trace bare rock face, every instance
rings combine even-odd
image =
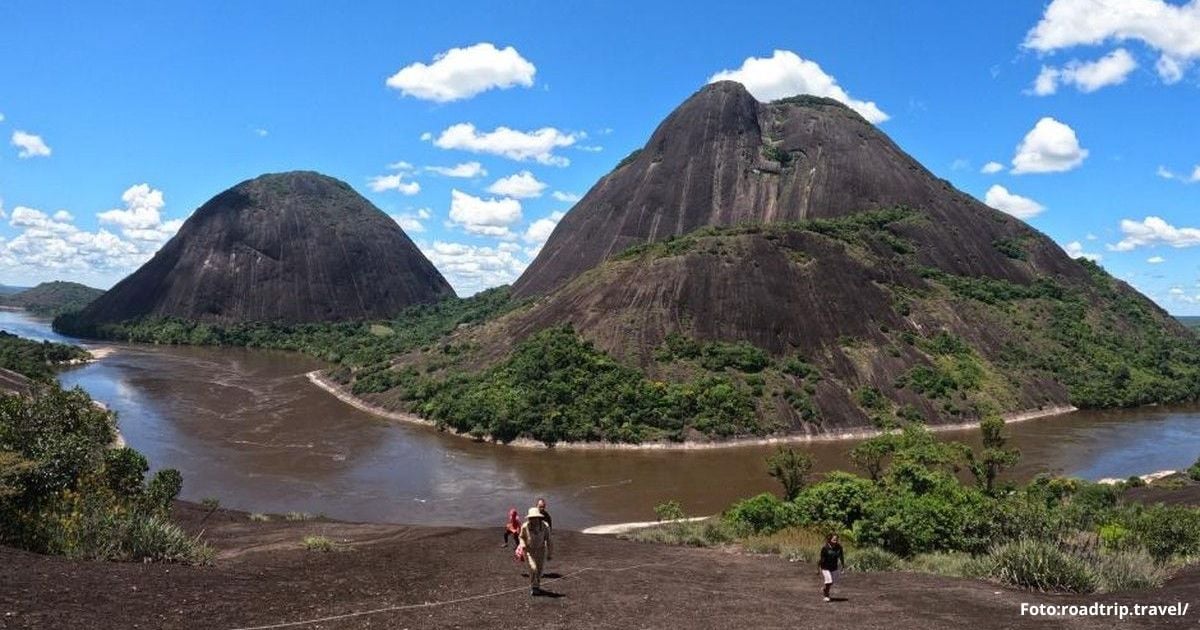
[[[452,288],[394,221],[342,181],[313,172],[290,172],[264,175],[224,191],[201,206],[152,259],[83,310],[77,320],[84,326],[146,318],[174,317],[216,323],[255,322],[293,323],[368,319],[390,317],[409,305],[429,303],[453,294]]]
[[[844,216],[853,213],[903,205],[919,208],[930,216],[928,262],[953,273],[1029,280],[1031,275],[1005,262],[1005,256],[991,247],[992,241],[1016,229],[1032,232],[1020,222],[983,205],[933,175],[854,111],[832,99],[802,96],[761,104],[739,83],[726,81],[706,85],[662,121],[645,146],[596,183],[561,221],[533,263],[513,286],[518,298],[545,294],[633,245],[679,236],[705,226],[726,226],[749,222],[769,223]],[[1052,273],[1071,273],[1075,265],[1046,238],[1037,246],[1042,270]]]
[[[852,110],[828,99],[803,96],[760,104],[737,82],[707,85],[674,111],[641,149],[600,180],[562,220],[513,291],[527,302],[505,315],[454,335],[453,345],[470,349],[465,370],[502,362],[525,339],[552,326],[570,325],[580,337],[656,382],[728,376],[753,395],[761,432],[817,433],[886,425],[898,418],[919,417],[932,424],[956,423],[988,414],[1078,406],[1118,406],[1193,399],[1200,395],[1200,375],[1191,366],[1200,353],[1198,340],[1158,306],[1093,263],[1073,260],[1049,238],[1017,219],[989,207],[938,179]],[[722,344],[757,348],[773,358],[771,366],[752,376],[681,359],[672,348],[673,337],[706,344],[701,352],[724,352]],[[403,357],[402,364],[437,371],[444,355]]]

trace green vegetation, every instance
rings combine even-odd
[[[615,166],[613,170],[618,170],[627,165],[630,164],[636,160],[642,151],[643,149],[639,148],[632,151]]]
[[[743,386],[724,376],[704,376],[685,383],[667,383],[648,380],[640,371],[622,365],[577,336],[569,325],[546,329],[521,342],[506,359],[491,368],[476,374],[453,373],[439,380],[412,369],[388,369],[355,384],[355,392],[363,382],[378,390],[393,389],[421,415],[457,431],[507,442],[523,436],[550,444],[562,441],[642,442],[648,440],[682,440],[688,429],[715,436],[749,435],[761,430],[755,421],[753,400]]]
[[[201,563],[211,560],[213,551],[168,521],[169,507],[181,488],[182,478],[176,470],[161,470],[146,483],[147,462],[141,454],[129,448],[108,448],[116,436],[113,415],[95,405],[82,389],[64,390],[53,383],[38,383],[28,396],[0,396],[0,542],[37,552],[96,559]]]
[[[755,223],[750,222],[724,227],[711,226],[697,229],[678,237],[632,246],[616,256],[617,261],[643,257],[658,258],[682,255],[727,237],[748,234],[764,234],[767,238],[776,239],[785,234],[807,232],[821,235],[853,245],[864,247],[877,243],[891,251],[899,253],[910,253],[914,250],[912,244],[888,229],[892,226],[907,221],[919,220],[922,215],[913,209],[902,207],[861,212],[830,219],[815,219],[791,222]]]
[[[329,552],[345,550],[347,547],[326,536],[320,535],[309,535],[304,538],[302,542],[303,547],[308,551],[325,553]]]
[[[45,341],[39,342],[22,338],[0,330],[0,367],[19,373],[30,378],[44,380],[52,377],[56,369],[73,361],[81,361],[90,358],[90,354],[85,350],[76,346]]]
[[[54,320],[54,329],[77,336],[159,344],[235,346],[300,351],[324,360],[353,367],[381,364],[394,356],[436,342],[460,326],[481,322],[516,307],[516,303],[510,299],[508,287],[499,287],[482,292],[469,298],[449,298],[435,304],[410,307],[392,320],[381,322],[320,323],[292,325],[265,323],[216,325],[171,318],[84,326],[74,313],[60,316]]]
[[[1026,260],[1028,256],[1026,249],[1024,239],[1016,238],[1007,238],[993,241],[993,246],[999,251],[1010,258],[1018,260]]]
[[[860,445],[856,461],[865,462],[874,479],[843,472],[828,473],[823,481],[802,488],[790,501],[767,493],[736,502],[718,518],[684,532],[642,531],[631,538],[702,545],[737,544],[749,552],[778,554],[803,562],[814,562],[826,532],[839,532],[847,551],[847,568],[864,571],[899,570],[991,579],[1022,588],[1089,593],[1160,586],[1174,568],[1200,559],[1200,508],[1121,503],[1124,487],[1042,476],[1022,487],[995,483],[1004,466],[1016,460],[1015,451],[1007,450],[999,425],[992,421],[983,428],[984,448],[978,453],[958,443],[937,441],[929,431],[916,425]],[[956,474],[965,467],[976,472],[978,484],[964,484]],[[998,452],[1005,461],[989,472],[987,467]]]
[[[808,454],[794,449],[780,447],[775,454],[767,458],[768,474],[780,482],[784,489],[785,499],[790,501],[795,499],[803,488],[814,464],[812,457]]]
[[[662,521],[678,521],[687,517],[679,501],[671,500],[655,506],[654,510],[657,520]]]
[[[792,157],[790,153],[778,146],[768,143],[763,143],[762,148],[763,155],[767,159],[779,163],[781,167],[785,167],[790,164]]]
[[[75,282],[54,281],[40,284],[35,287],[7,296],[0,297],[0,305],[22,308],[36,315],[47,317],[52,317],[64,313],[81,310],[104,292]]]
[[[727,368],[749,373],[760,372],[771,364],[770,358],[764,350],[745,342],[729,343],[716,341],[710,342],[701,342],[684,336],[676,332],[672,332],[665,338],[664,345],[655,352],[656,360],[666,362],[684,360],[696,360],[707,371],[721,371]]]
[[[1200,481],[1200,458],[1198,458],[1196,462],[1191,465],[1187,471],[1188,476],[1195,481]]]

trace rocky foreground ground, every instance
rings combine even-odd
[[[557,533],[557,554],[550,566],[552,596],[532,598],[510,550],[501,549],[499,530],[342,523],[322,520],[251,522],[244,513],[179,504],[175,516],[188,529],[202,534],[220,552],[214,565],[205,567],[75,561],[0,547],[0,628],[511,628],[837,628],[902,630],[909,628],[1132,628],[1195,627],[1200,619],[1200,566],[1181,571],[1162,589],[1151,592],[1081,596],[1048,595],[1014,590],[984,582],[906,573],[847,574],[837,590],[839,601],[822,603],[815,568],[777,558],[719,550],[658,546],[566,531]],[[1148,604],[1192,603],[1185,617],[1044,619],[1020,615],[1022,603],[1086,604],[1101,603]],[[309,535],[329,536],[345,545],[341,551],[307,551],[301,541]]]

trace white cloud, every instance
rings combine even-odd
[[[414,166],[410,163],[406,161],[399,161],[391,163],[387,164],[387,169],[391,170],[408,172],[413,170]]]
[[[161,224],[161,210],[165,204],[163,193],[159,190],[153,189],[147,184],[143,183],[130,187],[123,193],[121,198],[125,205],[124,209],[114,209],[99,213],[98,216],[101,222],[115,224],[124,229],[149,229]]]
[[[533,160],[539,163],[554,166],[566,166],[570,163],[568,158],[554,154],[555,149],[572,146],[579,138],[578,134],[566,133],[552,127],[544,127],[527,133],[502,126],[490,132],[479,132],[472,123],[459,123],[445,129],[433,142],[438,148],[464,150],[476,153],[499,155],[517,161]]]
[[[984,202],[991,207],[1021,219],[1030,219],[1044,211],[1045,207],[1032,199],[1011,193],[1005,187],[998,185],[993,185],[986,192]]]
[[[1157,73],[1164,83],[1168,85],[1172,85],[1182,80],[1187,62],[1183,62],[1167,55],[1162,55],[1157,61],[1155,67]]]
[[[776,50],[770,58],[747,57],[739,69],[720,71],[710,77],[709,83],[724,80],[741,82],[754,97],[761,101],[770,101],[800,94],[808,94],[836,99],[852,108],[869,121],[877,124],[888,120],[889,116],[873,102],[853,99],[837,82],[834,77],[824,72],[817,63],[802,58],[792,51]]]
[[[425,231],[423,221],[428,220],[432,215],[431,211],[427,208],[420,208],[415,211],[392,215],[390,215],[401,227],[406,233],[419,233]]]
[[[433,134],[430,132],[424,132],[420,135],[419,139],[422,141],[429,141],[433,138]]]
[[[1140,247],[1158,245],[1168,245],[1175,248],[1184,248],[1200,245],[1200,229],[1187,227],[1179,228],[1173,226],[1163,219],[1155,216],[1148,216],[1140,222],[1128,219],[1123,219],[1120,224],[1120,228],[1125,237],[1116,244],[1107,246],[1112,251],[1130,251]]]
[[[989,161],[981,168],[980,172],[984,174],[994,174],[999,172],[1003,170],[1004,166],[1000,163],[995,161]]]
[[[528,263],[517,256],[519,248],[507,243],[501,243],[495,247],[488,247],[440,241],[435,241],[431,244],[417,242],[419,248],[448,280],[459,295],[470,295],[487,288],[513,282],[524,270]]]
[[[176,232],[183,223],[181,219],[164,221],[161,214],[163,203],[162,192],[140,183],[126,190],[122,197],[124,208],[102,212],[97,215],[101,222],[118,226],[120,236],[102,227],[93,233],[76,227],[72,213],[62,210],[50,215],[37,209],[21,206],[13,208],[9,224],[20,232],[10,240],[0,239],[0,269],[13,270],[30,279],[58,279],[69,277],[104,285],[127,274],[150,258],[157,249]]]
[[[1082,164],[1089,152],[1081,147],[1074,130],[1069,126],[1049,117],[1042,117],[1026,135],[1017,148],[1012,161],[1014,174],[1061,172],[1072,170]]]
[[[1090,93],[1107,86],[1123,83],[1131,72],[1137,68],[1137,63],[1129,52],[1120,47],[1101,59],[1091,62],[1071,61],[1061,68],[1044,66],[1035,81],[1032,92],[1037,95],[1047,95],[1056,93],[1059,84],[1072,85],[1081,92]]]
[[[1156,169],[1156,173],[1160,178],[1175,180],[1188,184],[1200,182],[1200,164],[1194,167],[1191,174],[1186,176],[1175,172],[1161,165]]]
[[[1185,291],[1180,287],[1173,287],[1168,290],[1169,294],[1178,296],[1180,295],[1184,295]]]
[[[558,191],[554,191],[551,196],[556,200],[561,202],[572,203],[578,202],[581,198],[579,194],[570,192]]]
[[[420,192],[421,188],[419,183],[414,181],[404,181],[406,176],[404,172],[400,172],[389,175],[383,175],[371,177],[368,184],[371,190],[375,192],[396,191],[407,196],[411,196]]]
[[[1100,262],[1102,259],[1102,255],[1085,252],[1083,246],[1079,241],[1074,241],[1067,244],[1064,249],[1070,258],[1091,260],[1093,262]]]
[[[473,178],[487,175],[487,171],[482,166],[479,162],[473,161],[470,162],[460,163],[452,167],[438,166],[426,166],[424,170],[444,176],[458,178]]]
[[[0,122],[4,122],[5,121],[5,117],[3,113],[0,113]]]
[[[526,250],[527,255],[531,257],[536,256],[559,222],[566,214],[562,212],[555,212],[548,216],[533,222],[529,225],[524,234],[522,239],[530,245]]]
[[[521,220],[522,212],[520,201],[510,198],[500,198],[484,199],[453,189],[451,193],[451,205],[449,215],[451,223],[459,226],[469,233],[504,238],[516,237],[508,227]]]
[[[967,159],[963,158],[957,158],[952,161],[950,168],[955,171],[966,170],[970,168],[970,163]]]
[[[35,157],[47,157],[51,155],[52,151],[50,147],[45,143],[41,136],[18,130],[12,132],[11,141],[12,146],[19,148],[18,157],[24,159]]]
[[[1110,41],[1140,41],[1163,54],[1179,59],[1192,59],[1200,56],[1200,1],[1192,0],[1181,5],[1171,4],[1162,0],[1054,0],[1046,8],[1039,22],[1026,36],[1023,46],[1041,52],[1049,52],[1081,45],[1098,45]]]
[[[491,193],[503,196],[521,199],[539,197],[547,187],[547,184],[536,179],[530,171],[526,170],[498,180],[489,186],[486,190]]]
[[[266,137],[269,135],[269,131],[264,128],[255,128],[253,131],[257,136],[262,137]]]
[[[1146,260],[1147,263],[1152,264],[1159,264],[1164,263],[1166,259],[1161,256],[1152,256]]]
[[[405,95],[441,103],[470,98],[489,89],[507,89],[518,85],[531,87],[537,67],[521,56],[512,45],[500,50],[490,43],[484,42],[463,48],[453,48],[435,56],[433,62],[427,65],[419,62],[406,66],[387,79],[386,86],[399,90]]]

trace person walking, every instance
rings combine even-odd
[[[539,497],[535,504],[545,520],[547,526],[552,527],[552,519],[547,507],[547,501],[543,498]]]
[[[515,508],[509,508],[508,515],[505,525],[502,547],[508,548],[510,536],[515,546],[519,544],[519,535],[521,527],[521,523],[518,512]]]
[[[541,511],[536,507],[531,507],[528,512],[526,521],[521,527],[518,534],[519,544],[517,550],[518,557],[523,556],[529,570],[531,596],[543,594],[540,584],[546,561],[552,559],[553,551],[551,536],[551,528]]]
[[[826,603],[831,601],[830,590],[836,579],[840,569],[844,567],[844,553],[837,534],[833,532],[827,536],[825,544],[820,551],[819,566],[823,579],[823,599]]]

